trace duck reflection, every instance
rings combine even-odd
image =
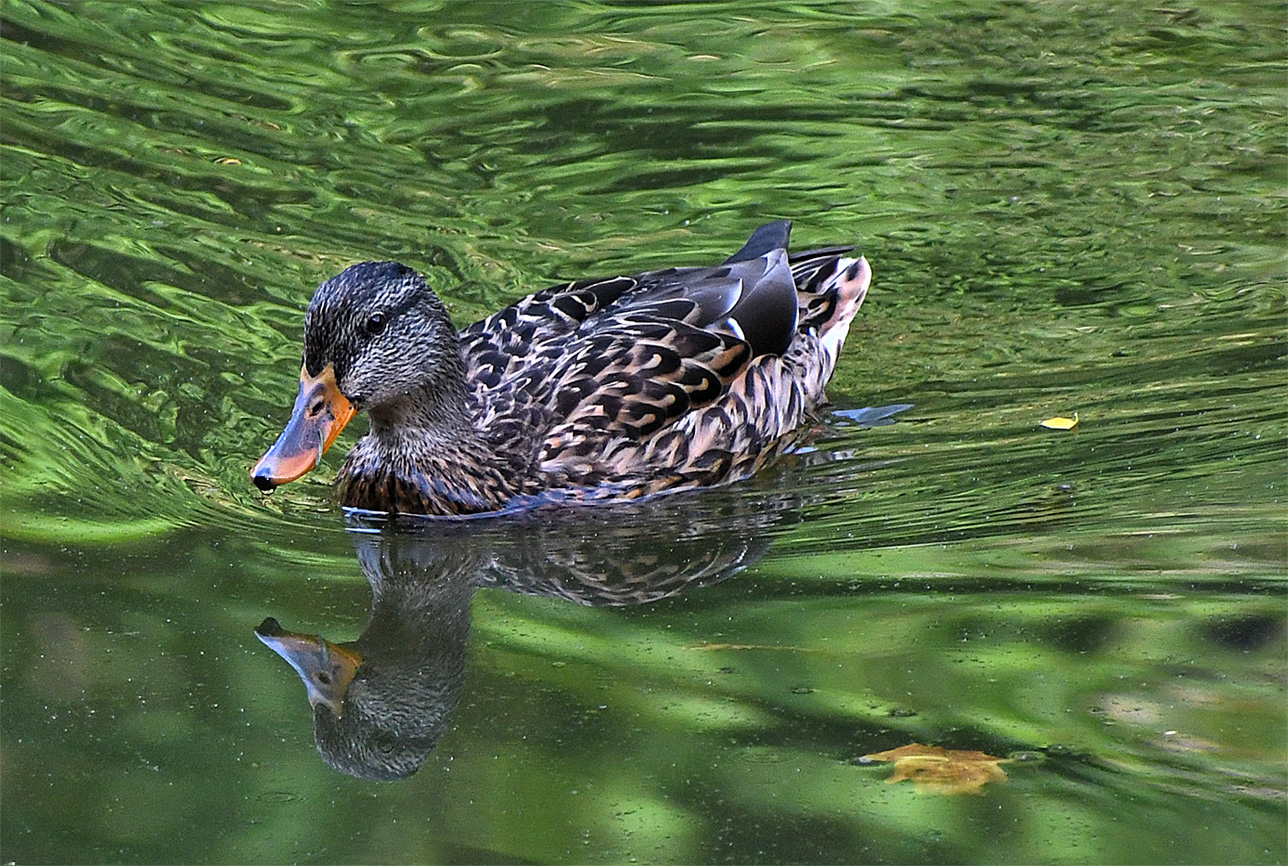
[[[464,688],[470,600],[477,587],[491,587],[600,607],[644,604],[725,579],[760,558],[768,548],[770,527],[793,521],[798,510],[794,497],[709,493],[671,496],[655,504],[531,512],[508,517],[452,522],[401,517],[393,521],[358,511],[350,515],[359,561],[373,592],[369,622],[355,642],[335,643],[321,637],[286,631],[270,616],[255,630],[258,637],[293,666],[306,685],[318,751],[337,770],[367,780],[390,780],[408,777],[419,769],[447,726]]]

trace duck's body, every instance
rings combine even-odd
[[[758,229],[743,249],[718,267],[676,269],[555,286],[524,299],[456,334],[441,303],[418,274],[396,263],[368,263],[352,267],[321,286],[307,313],[301,391],[290,426],[251,473],[264,490],[309,471],[355,409],[369,411],[372,431],[353,449],[338,476],[337,487],[343,505],[378,510],[433,514],[468,514],[502,510],[536,502],[632,499],[668,490],[725,483],[753,474],[792,443],[809,413],[825,400],[824,390],[871,277],[866,261],[843,257],[848,247],[786,254],[790,224],[785,221]]]

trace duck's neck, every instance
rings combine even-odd
[[[370,409],[371,429],[350,454],[336,482],[343,505],[382,511],[436,514],[476,513],[501,509],[516,494],[515,481],[500,470],[473,421],[464,387],[457,389],[435,388],[409,394],[402,400]]]
[[[399,400],[369,409],[370,434],[385,453],[404,455],[417,461],[427,460],[458,443],[478,438],[467,403],[466,393],[463,385],[449,389],[437,386],[409,392]]]

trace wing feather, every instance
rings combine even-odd
[[[476,403],[533,407],[527,410],[533,464],[552,484],[592,486],[644,474],[652,491],[690,483],[710,483],[760,466],[780,450],[779,441],[820,398],[843,337],[824,344],[818,333],[843,318],[846,328],[858,303],[837,301],[852,259],[842,258],[848,246],[787,254],[790,222],[782,221],[759,228],[740,251],[716,267],[664,269],[634,276],[572,282],[546,288],[461,331],[461,346]]]

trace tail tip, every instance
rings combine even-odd
[[[857,310],[858,305],[862,303],[871,281],[872,271],[865,257],[861,256],[846,265],[837,286],[842,308],[852,305]]]

